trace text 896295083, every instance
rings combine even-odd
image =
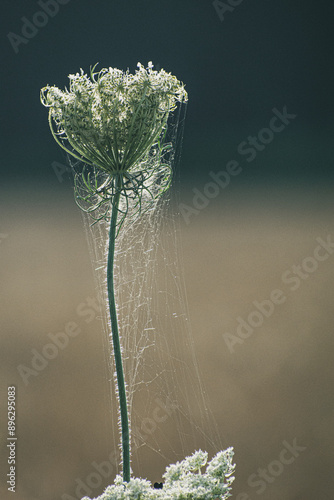
[[[16,481],[16,444],[17,438],[15,434],[16,430],[16,390],[15,386],[9,386],[8,389],[8,435],[7,439],[8,457],[8,461],[9,469],[7,474],[7,478],[8,490],[15,493]]]

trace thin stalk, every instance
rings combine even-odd
[[[111,324],[113,346],[115,359],[119,402],[121,421],[122,450],[123,470],[123,481],[130,482],[130,445],[129,424],[127,402],[121,350],[119,336],[117,316],[115,300],[114,285],[114,260],[118,210],[120,195],[121,182],[122,182],[121,176],[117,176],[115,180],[116,193],[115,193],[112,204],[112,212],[110,225],[108,258],[107,271],[107,282],[108,296]]]

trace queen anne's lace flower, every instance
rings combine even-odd
[[[176,103],[187,100],[187,94],[182,83],[174,76],[162,69],[158,71],[154,71],[151,61],[146,69],[138,62],[138,69],[134,75],[114,68],[103,69],[95,74],[92,70],[90,79],[83,71],[74,75],[69,75],[70,83],[69,90],[62,91],[54,86],[46,86],[41,91],[41,102],[50,109],[50,124],[56,141],[72,155],[88,164],[96,166],[108,173],[125,173],[134,167],[157,140],[166,125],[169,113],[175,109]],[[73,150],[65,147],[64,140],[68,141]],[[54,131],[52,120],[56,127]]]
[[[148,481],[143,479],[133,478],[128,482],[123,482],[121,476],[116,476],[114,485],[108,486],[102,495],[94,500],[217,500],[225,500],[230,496],[231,484],[234,480],[233,473],[236,466],[232,463],[233,455],[233,448],[228,448],[227,450],[219,452],[208,464],[205,472],[201,473],[201,469],[207,464],[207,453],[200,450],[196,452],[182,461],[168,466],[164,475],[165,482],[162,489],[154,489]],[[81,500],[90,500],[87,496]]]
[[[59,145],[73,157],[83,163],[83,168],[76,176],[75,190],[77,203],[83,210],[92,214],[99,210],[95,220],[109,217],[110,208],[115,194],[120,194],[121,201],[119,210],[123,216],[119,218],[120,224],[128,211],[130,199],[134,214],[141,210],[143,193],[149,199],[154,200],[169,187],[171,176],[171,169],[164,159],[169,146],[162,142],[166,132],[169,114],[175,110],[178,102],[186,102],[188,97],[183,84],[174,76],[162,69],[158,71],[153,70],[153,65],[150,61],[146,70],[140,62],[134,75],[115,68],[106,68],[94,73],[94,67],[88,77],[83,71],[74,75],[69,75],[70,84],[68,90],[63,91],[56,87],[48,85],[41,90],[41,101],[49,110],[49,123],[53,136]]]

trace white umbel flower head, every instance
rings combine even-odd
[[[41,103],[49,109],[49,124],[54,138],[63,149],[83,165],[81,171],[76,173],[75,182],[76,201],[84,211],[90,213],[95,220],[108,219],[115,195],[120,196],[120,226],[131,205],[132,214],[140,212],[143,206],[142,199],[146,195],[146,208],[169,187],[171,179],[171,167],[164,159],[173,146],[164,143],[169,115],[176,109],[177,103],[186,102],[188,98],[184,85],[174,76],[164,70],[155,71],[151,60],[146,69],[140,62],[134,74],[109,67],[97,72],[92,69],[89,76],[81,69],[80,73],[69,75],[69,89],[61,90],[55,86],[48,85],[41,90]]]
[[[91,71],[90,77],[86,75],[82,69],[80,73],[69,75],[70,83],[69,90],[63,91],[54,86],[46,86],[41,91],[41,102],[50,109],[49,114],[50,125],[54,138],[68,153],[88,164],[93,165],[109,173],[123,173],[131,170],[141,159],[157,140],[166,125],[169,114],[175,109],[177,102],[187,101],[187,94],[182,83],[176,77],[162,69],[158,71],[153,70],[153,65],[150,61],[146,70],[142,64],[138,63],[138,70],[133,74],[114,68],[103,69],[98,72]]]
[[[93,500],[227,500],[231,495],[231,485],[234,480],[233,474],[236,466],[232,463],[233,457],[233,449],[229,447],[226,451],[221,451],[207,464],[208,454],[200,450],[180,462],[168,466],[163,476],[165,481],[162,489],[153,489],[148,480],[136,478],[131,478],[129,482],[124,482],[120,476],[116,476],[114,485],[108,486],[102,495]],[[88,497],[85,497],[81,500],[92,500]],[[206,470],[201,473],[201,469],[206,466]]]

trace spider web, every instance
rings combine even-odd
[[[115,258],[115,284],[117,311],[124,372],[126,384],[131,438],[131,466],[133,474],[138,477],[148,477],[150,467],[146,468],[143,464],[153,463],[162,473],[167,465],[182,459],[201,448],[213,455],[222,449],[223,436],[219,433],[207,402],[196,358],[191,328],[188,318],[188,310],[180,249],[180,220],[176,211],[178,196],[176,172],[179,164],[186,106],[182,105],[168,127],[168,139],[173,145],[173,151],[168,160],[174,174],[173,187],[152,203],[151,198],[139,215],[126,217],[116,239]],[[115,364],[113,353],[107,296],[106,271],[109,222],[102,218],[96,225],[87,214],[83,214],[85,229],[100,296],[100,301],[106,305],[102,319],[104,329],[106,366],[110,387],[110,400],[109,427],[115,447],[119,446],[119,456],[121,461],[121,427],[118,406]],[[138,208],[134,201],[134,212]],[[75,163],[74,172],[78,168]]]

